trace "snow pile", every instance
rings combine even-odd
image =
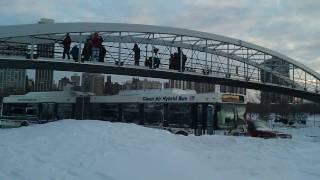
[[[319,154],[320,150],[319,128],[311,129],[309,133],[301,134],[309,129],[292,130],[294,138],[290,140],[278,139],[268,140],[244,137],[208,136],[197,137],[193,136],[177,136],[161,130],[146,128],[131,124],[113,123],[97,121],[85,121],[65,120],[52,123],[14,129],[0,129],[0,179],[21,180],[37,179],[84,180],[90,179],[119,180],[131,179],[144,180],[176,180],[180,179],[189,180],[221,179],[226,180],[248,180],[252,179],[279,180],[287,179],[294,180],[299,180],[303,179],[314,180],[320,179],[320,158]]]

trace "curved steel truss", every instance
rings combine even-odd
[[[170,56],[176,52],[179,46],[188,59],[185,63],[185,68],[182,67],[182,57],[178,72],[182,74],[191,73],[209,77],[213,77],[233,81],[256,83],[255,89],[259,89],[259,85],[270,85],[270,87],[280,87],[310,93],[318,94],[318,87],[320,78],[320,74],[300,63],[286,56],[266,48],[243,41],[213,34],[183,29],[177,28],[131,24],[87,23],[54,23],[52,24],[16,25],[12,26],[0,26],[0,53],[2,56],[11,55],[22,55],[25,53],[30,54],[32,60],[37,49],[36,45],[43,44],[53,44],[54,46],[50,53],[53,54],[54,59],[61,59],[63,50],[60,44],[64,37],[65,33],[70,33],[72,41],[72,46],[77,45],[82,49],[85,41],[93,32],[98,32],[104,40],[103,44],[108,51],[104,60],[106,64],[116,64],[120,68],[135,66],[134,59],[133,45],[137,44],[141,50],[140,66],[144,66],[145,60],[151,57],[153,63],[153,58],[159,58],[161,63],[158,69],[151,69],[154,71],[165,70],[169,70],[169,63]],[[21,53],[12,53],[9,51],[21,51]],[[157,54],[154,50],[155,48],[159,49]]]

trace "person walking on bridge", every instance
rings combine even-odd
[[[92,38],[92,57],[93,61],[98,61],[100,56],[99,52],[100,53],[101,46],[102,48],[103,38],[100,36],[99,36],[97,32],[95,32]]]
[[[65,59],[65,55],[67,54],[69,60],[70,58],[70,51],[71,39],[69,33],[67,33],[62,43],[64,49],[62,59]]]
[[[140,51],[141,51],[138,45],[135,43],[133,49],[132,49],[134,53],[134,64],[137,66],[139,66],[140,56]]]

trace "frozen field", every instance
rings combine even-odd
[[[102,180],[204,180],[208,179],[227,180],[263,180],[286,180],[320,180],[320,128],[283,129],[293,134],[293,139],[278,139],[268,140],[244,137],[210,136],[193,137],[177,136],[165,131],[141,127],[137,125],[96,121],[86,121],[65,120],[57,122],[14,129],[0,129],[0,180],[28,180],[32,179],[51,180]]]

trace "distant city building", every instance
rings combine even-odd
[[[71,82],[74,83],[75,86],[80,86],[80,76],[76,74],[75,74],[71,76]]]
[[[103,95],[104,91],[104,75],[100,74],[90,73],[82,73],[82,80],[81,87],[82,85],[82,90],[86,92],[92,92],[96,94],[97,95]]]
[[[64,77],[60,79],[58,83],[58,90],[63,90],[65,86],[68,86],[66,85],[70,84],[70,82],[69,78],[65,77]]]
[[[36,70],[35,79],[35,86],[34,91],[38,92],[45,91],[51,91],[53,88],[53,71],[49,70],[38,70],[40,69]]]
[[[12,69],[6,68],[8,69],[0,69],[0,91],[8,91],[8,93],[12,94],[19,93],[23,93],[25,92],[26,82],[26,70],[24,69]]]
[[[107,76],[107,81],[105,83],[105,91],[104,93],[108,95],[114,95],[118,94],[121,89],[122,91],[123,86],[116,82],[117,83],[113,83],[111,79],[111,76]]]
[[[26,84],[26,70],[24,69],[17,69],[3,68],[5,69],[0,69],[0,91],[5,92],[9,94],[23,93],[25,92]],[[15,56],[25,56],[26,51],[28,46],[24,45],[19,45],[1,44],[0,47],[0,54],[2,55]]]
[[[54,79],[53,81],[52,90],[54,91],[58,91],[58,86],[56,82],[55,81]]]
[[[263,63],[264,66],[272,69],[272,71],[280,73],[284,76],[289,77],[290,70],[289,65],[288,63],[283,60],[273,58],[271,59],[265,60]],[[261,91],[261,103],[265,104],[268,103],[289,103],[293,102],[293,97],[287,95],[277,94],[279,93]],[[267,83],[273,83],[285,85],[287,83],[279,80],[282,80],[268,72],[261,71],[261,81]]]
[[[134,78],[130,81],[128,81],[123,84],[123,90],[133,90],[150,89],[161,89],[162,87],[162,83],[158,81],[150,81],[146,78],[143,80],[142,81],[138,78]]]
[[[34,80],[33,79],[29,79],[27,75],[26,77],[26,83],[25,90],[26,92],[30,92],[34,91]]]
[[[174,80],[169,80],[169,82],[164,84],[164,88],[174,88],[187,90],[185,89],[194,90],[198,93],[202,93],[215,92],[215,86],[214,84],[204,83],[200,83],[188,81]]]
[[[164,84],[164,88],[170,88],[185,89],[194,90],[198,93],[220,92],[223,93],[233,93],[242,94],[246,95],[246,89],[244,88],[234,87],[221,85],[217,85],[208,83],[200,83],[188,81],[172,80],[168,80],[170,81]]]

